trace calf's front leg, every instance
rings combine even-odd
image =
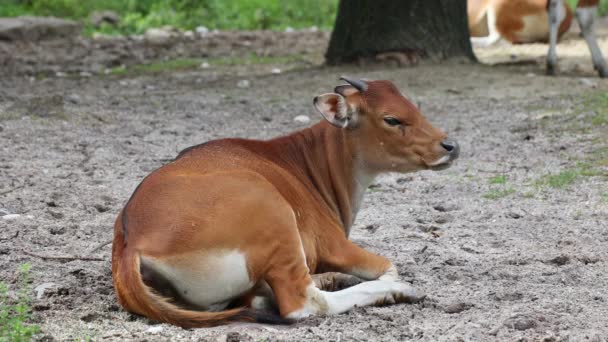
[[[335,241],[328,242],[325,250],[327,251],[325,255],[321,255],[320,262],[320,268],[325,271],[331,271],[349,274],[365,280],[397,281],[399,277],[397,269],[388,259],[365,250],[349,240],[345,236]]]

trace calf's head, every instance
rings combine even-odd
[[[342,77],[348,84],[335,87],[335,92],[314,97],[314,105],[327,121],[338,127],[348,130],[353,137],[361,160],[369,170],[377,172],[395,171],[400,172],[409,172],[424,169],[446,169],[459,155],[459,146],[455,141],[449,140],[444,132],[435,127],[422,116],[418,108],[402,95],[398,89],[389,81],[364,81]]]

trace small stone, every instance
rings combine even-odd
[[[34,305],[33,308],[36,311],[45,311],[50,309],[50,305],[47,303],[38,303]]]
[[[85,71],[81,71],[80,74],[81,77],[91,77],[92,75],[92,73]]]
[[[272,120],[272,118],[270,117],[265,116],[261,118],[263,120],[261,121],[267,122],[271,122]]]
[[[80,96],[76,94],[71,94],[67,96],[66,95],[66,100],[71,103],[76,104],[78,104],[81,100]]]
[[[173,37],[173,33],[169,29],[163,28],[148,28],[144,34],[144,38],[148,43],[158,45],[168,44]]]
[[[533,77],[538,76],[534,73],[530,73],[532,72],[528,73],[525,75],[528,77]]]
[[[94,207],[97,211],[101,213],[109,211],[110,209],[111,208],[106,205],[100,204],[95,204]]]
[[[237,87],[240,88],[249,88],[251,86],[251,82],[248,80],[239,80],[237,83]]]
[[[56,77],[65,77],[68,75],[64,72],[58,71],[55,73]]]
[[[47,283],[43,283],[37,286],[34,290],[36,293],[36,297],[38,300],[42,299],[46,290],[55,286],[55,283],[49,282],[45,282]]]
[[[90,312],[80,317],[81,320],[88,323],[93,321],[100,317],[99,316],[98,314],[94,312]]]
[[[578,80],[580,84],[588,87],[595,88],[597,87],[597,83],[587,78],[581,78]]]
[[[152,334],[157,334],[163,331],[165,329],[162,326],[158,325],[157,326],[153,326],[147,329],[146,332]]]
[[[514,219],[518,219],[524,216],[522,215],[524,214],[522,214],[518,212],[512,211],[507,214],[508,216]]]
[[[559,266],[562,266],[566,264],[570,261],[570,258],[566,255],[561,255],[549,260],[549,262],[555,264]]]
[[[506,320],[504,324],[507,327],[522,331],[525,330],[533,328],[536,326],[536,321],[533,319],[529,317],[521,315],[517,315],[519,316],[512,317]]]
[[[291,33],[295,31],[294,28],[290,27],[286,27],[285,30],[286,33]]]
[[[0,131],[1,133],[4,129],[1,125],[0,127]]]
[[[378,229],[381,226],[377,224],[370,224],[363,228],[365,229],[371,233],[375,233]]]
[[[282,72],[281,69],[277,68],[273,68],[271,71],[272,74],[280,74]]]
[[[186,31],[183,33],[184,37],[189,38],[193,38],[194,36],[194,32],[189,30],[187,31]]]
[[[409,176],[407,177],[401,177],[396,180],[396,183],[399,184],[405,184],[405,183],[413,181],[413,177]]]
[[[59,226],[55,227],[51,227],[49,230],[49,232],[53,235],[61,235],[65,233],[66,232],[66,228],[63,226]]]
[[[310,119],[307,115],[298,115],[300,116],[296,116],[293,120],[294,122],[302,124],[306,124],[310,123],[311,120]]]
[[[90,16],[90,22],[96,27],[100,27],[104,23],[106,23],[114,26],[119,24],[121,18],[116,12],[108,10],[102,11],[93,11]]]
[[[9,221],[15,220],[20,218],[22,216],[19,214],[8,214],[1,217],[3,218],[1,219]]]
[[[445,312],[449,314],[459,313],[468,309],[468,307],[466,303],[462,302],[455,302],[457,303],[452,303],[446,306],[444,310],[444,312]]]
[[[198,33],[200,35],[207,35],[205,34],[209,33],[209,29],[207,27],[203,26],[199,26],[195,28],[196,33]]]
[[[207,62],[203,62],[202,64],[201,62],[200,68],[202,69],[206,69],[210,68],[210,64]]]
[[[57,219],[61,219],[65,217],[65,215],[61,212],[56,211],[52,210],[48,210],[48,212],[53,218]]]

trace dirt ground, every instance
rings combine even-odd
[[[238,34],[220,40],[201,55],[200,46],[184,43],[182,51],[150,48],[139,43],[57,42],[29,45],[1,43],[4,58],[0,72],[0,216],[0,271],[0,279],[15,288],[19,264],[31,263],[31,284],[34,301],[34,319],[41,328],[40,340],[231,341],[411,341],[608,341],[608,99],[608,81],[595,78],[583,41],[572,32],[559,47],[561,76],[545,77],[543,61],[546,45],[511,46],[504,44],[477,51],[481,59],[496,66],[452,62],[399,69],[379,66],[370,68],[318,66],[328,35],[324,33],[299,33],[307,43],[297,44],[288,33],[266,38],[280,47],[267,50],[267,56],[299,56],[294,59],[274,59],[178,70],[128,72],[120,75],[105,75],[103,70],[119,65],[137,65],[168,53],[173,57],[239,57],[251,52]],[[401,278],[429,295],[422,304],[361,308],[340,316],[311,318],[291,326],[235,325],[217,328],[185,330],[125,313],[117,304],[111,284],[110,245],[91,251],[112,238],[112,225],[119,210],[145,175],[176,156],[180,149],[212,139],[233,136],[265,139],[305,127],[292,119],[305,114],[314,122],[320,119],[311,105],[312,96],[332,90],[341,74],[372,79],[391,79],[418,104],[428,118],[460,142],[462,158],[446,171],[383,175],[369,190],[350,237],[359,244],[390,259],[398,266]],[[58,260],[39,257],[65,255],[89,256],[100,260]],[[608,53],[608,35],[601,35],[601,47]],[[117,46],[128,52],[123,57],[110,51]]]

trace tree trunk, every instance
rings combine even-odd
[[[455,57],[464,57],[471,61],[476,61],[471,45],[468,29],[467,8],[467,0],[341,0],[326,56],[326,62],[330,65],[353,62],[363,59],[373,59],[378,55],[384,53],[415,53],[418,57],[439,60]]]

